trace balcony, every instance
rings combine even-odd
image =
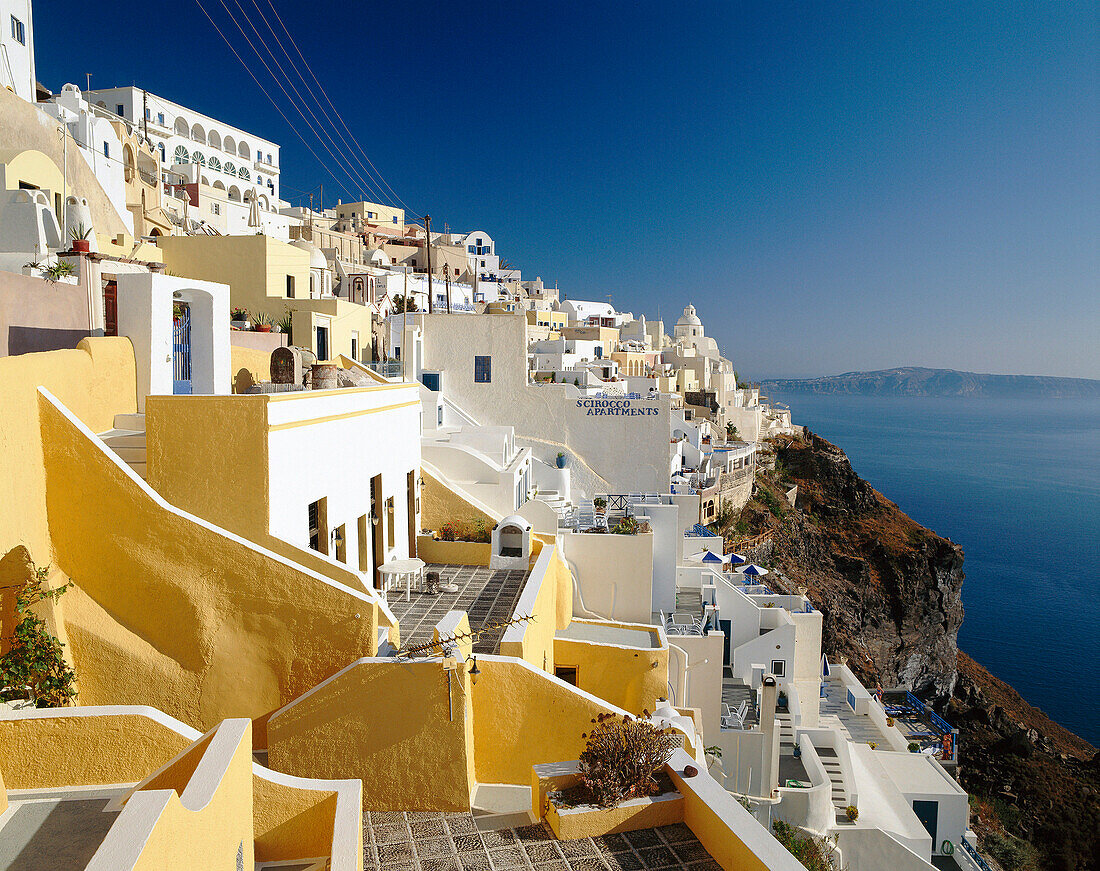
[[[257,170],[261,170],[273,174],[279,174],[280,170],[278,166],[264,162],[258,161],[254,161],[254,168]]]

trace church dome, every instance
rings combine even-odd
[[[302,239],[297,239],[289,243],[294,247],[301,249],[310,254],[310,269],[328,269],[328,262],[321,250],[314,244],[308,240]]]
[[[702,326],[700,319],[697,317],[695,307],[690,304],[684,309],[683,314],[677,323],[677,326]]]

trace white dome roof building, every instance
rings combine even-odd
[[[690,303],[684,310],[682,315],[674,327],[674,338],[681,338],[702,337],[704,333],[702,322],[697,316],[695,307]]]
[[[308,253],[310,260],[310,275],[309,298],[326,298],[332,296],[333,273],[330,264],[322,251],[311,241],[299,238],[289,243],[290,245]]]

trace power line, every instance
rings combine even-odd
[[[201,0],[195,0],[196,4],[228,46],[234,55],[242,65],[279,114],[319,164],[334,182],[341,184],[327,164],[320,158],[301,133],[296,125],[289,120],[276,101],[268,92],[219,27],[203,6]]]
[[[377,177],[386,188],[408,213],[418,218],[423,217],[408,206],[391,187],[374,165],[346,124],[341,113],[336,109],[323,85],[319,81],[311,66],[306,60],[299,47],[280,16],[272,0],[268,0],[268,4],[303,64],[307,68],[330,107],[347,133],[355,147],[362,155]]]
[[[341,149],[328,131],[325,124],[317,115],[307,101],[298,90],[291,78],[282,67],[275,54],[267,44],[265,38],[259,33],[258,29],[244,9],[239,0],[234,0],[235,4],[245,18],[257,39],[271,58],[279,72],[289,85],[300,102],[310,114],[311,117],[317,125],[317,130],[314,131],[316,135],[318,129],[324,133],[329,142],[335,150],[335,153],[330,150],[326,147],[330,154],[334,154],[334,160],[339,156],[342,160],[342,167],[346,170],[350,170],[349,178],[353,177],[359,181],[360,186],[364,186],[373,196],[374,191],[369,182],[366,181],[361,174],[356,171],[354,166],[345,156],[340,153]],[[278,84],[282,87],[281,81],[276,77],[269,67],[267,67],[268,71],[275,77]],[[258,51],[253,45],[253,50],[257,52],[257,56],[263,61],[263,57],[259,55]],[[296,106],[299,110],[299,114],[305,117],[300,108]],[[321,140],[323,146],[325,141]],[[223,7],[226,5],[222,2]],[[250,44],[252,40],[248,40]]]
[[[348,173],[347,168],[341,161],[339,155],[333,152],[321,137],[301,108],[294,100],[286,89],[277,75],[272,70],[270,66],[256,47],[247,33],[233,14],[224,0],[219,0],[220,4],[244,38],[253,52],[263,65],[269,74],[282,91],[287,100],[293,106],[323,149],[327,151],[332,159],[339,167],[341,172],[345,174],[346,180],[352,182],[352,189],[358,186],[355,183],[354,173]],[[261,39],[258,32],[249,19],[249,26],[252,27],[258,39]],[[243,10],[237,3],[242,15],[245,15]],[[362,178],[358,179],[362,184]]]
[[[291,69],[295,71],[306,92],[316,105],[322,116],[327,114],[286,49],[274,28],[256,1],[252,0],[252,4],[270,32],[275,43],[285,57]],[[348,153],[358,164],[365,174],[367,179],[372,179],[367,184],[367,191],[380,202],[387,202],[386,196],[380,188],[372,187],[373,180],[370,172],[363,164],[355,152],[353,143],[337,129],[333,126],[333,130],[341,140]],[[319,126],[324,127],[323,123],[295,85],[290,81],[290,77],[275,58],[274,53],[265,45],[265,46],[283,75],[286,77],[292,88],[309,110]],[[327,128],[325,128],[326,135],[336,149],[340,148]],[[257,32],[258,39],[264,40]],[[363,177],[356,172],[361,181]],[[240,7],[239,0],[234,1]],[[241,7],[242,14],[246,14]],[[256,32],[255,25],[251,25]]]

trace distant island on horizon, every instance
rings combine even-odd
[[[890,369],[864,372],[851,372],[808,379],[764,379],[760,387],[790,393],[863,395],[868,396],[907,396],[997,398],[1030,397],[1063,398],[1100,398],[1100,380],[1068,377],[986,374],[946,369],[919,367],[899,367]]]

